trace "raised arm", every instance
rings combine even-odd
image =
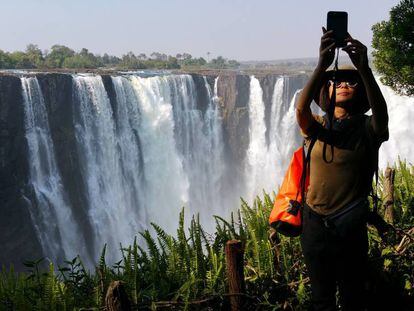
[[[328,31],[322,26],[323,35],[321,38],[319,53],[319,59],[318,64],[310,78],[301,92],[297,103],[296,114],[297,121],[303,133],[307,133],[314,120],[310,107],[312,101],[316,92],[318,91],[318,87],[326,69],[330,66],[333,61],[335,54],[335,44],[332,31]]]
[[[352,38],[349,34],[349,38],[345,41],[351,43],[342,49],[347,52],[351,60],[359,72],[364,83],[370,107],[371,107],[372,111],[371,125],[374,132],[377,137],[380,137],[386,133],[388,129],[388,115],[386,102],[372,72],[368,65],[367,48],[359,41]]]

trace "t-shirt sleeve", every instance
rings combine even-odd
[[[375,133],[375,132],[372,125],[372,116],[369,116],[367,119],[367,129],[369,137],[379,146],[385,141],[387,141],[389,138],[389,131],[387,126],[387,128],[384,132],[379,135]]]
[[[312,123],[306,131],[306,132],[301,129],[303,128],[300,128],[300,134],[306,139],[308,139],[316,134],[321,127],[323,127],[323,125],[324,121],[322,116],[314,114],[312,114],[314,119]]]

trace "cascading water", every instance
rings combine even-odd
[[[295,115],[295,103],[300,90],[296,90],[292,99],[289,104],[284,98],[284,82],[287,77],[281,77],[276,81],[272,100],[270,123],[269,145],[265,146],[264,141],[264,103],[262,99],[262,93],[258,80],[252,75],[250,84],[249,115],[250,120],[249,125],[250,141],[246,156],[245,175],[246,196],[251,204],[255,195],[262,195],[263,189],[268,193],[278,188],[283,178],[293,151],[301,145],[302,139],[300,135]],[[393,165],[398,159],[407,160],[412,163],[414,151],[411,142],[413,131],[410,125],[411,121],[414,117],[414,98],[396,95],[394,91],[381,83],[377,76],[377,81],[386,100],[388,108],[390,137],[388,141],[384,142],[380,150],[379,168],[384,170],[387,165]],[[313,113],[323,115],[324,113],[314,102],[311,107]]]
[[[135,95],[133,99],[141,114],[139,129],[139,135],[141,143],[145,184],[143,194],[140,201],[147,213],[149,220],[160,225],[170,233],[176,223],[181,206],[187,205],[189,183],[183,167],[183,161],[177,150],[174,137],[173,97],[180,94],[173,94],[169,84],[174,77],[168,76],[145,78],[130,76],[123,81],[129,84]]]
[[[29,204],[31,217],[34,224],[45,255],[54,260],[62,260],[66,258],[72,258],[78,254],[82,255],[87,264],[89,259],[82,237],[75,222],[63,188],[60,173],[56,164],[54,147],[50,132],[47,112],[42,92],[36,77],[22,77],[21,79],[25,118],[25,128],[28,147],[28,161],[30,168],[30,184],[35,196],[30,196],[34,201]]]
[[[301,142],[300,136],[296,125],[295,112],[295,104],[297,95],[299,90],[296,91],[290,102],[284,95],[284,91],[285,77],[280,77],[276,80],[272,97],[269,138],[269,144],[266,144],[265,136],[266,128],[264,118],[264,103],[262,97],[262,91],[258,80],[252,75],[250,85],[249,116],[249,125],[250,141],[246,156],[245,170],[246,190],[246,195],[250,204],[256,195],[262,195],[262,190],[269,194],[273,191],[277,191],[278,186],[282,180],[286,166],[294,149],[300,146]]]
[[[251,202],[255,194],[260,193],[262,188],[265,184],[264,177],[268,172],[265,172],[266,160],[266,154],[267,148],[265,136],[266,128],[264,116],[265,116],[265,109],[263,99],[263,92],[260,86],[259,80],[255,77],[251,75],[250,80],[249,112],[249,146],[246,152],[245,169],[245,184],[246,188],[245,193],[247,201]]]
[[[135,194],[130,183],[131,163],[126,159],[122,157],[121,147],[125,147],[125,137],[118,137],[113,116],[113,112],[106,92],[101,77],[97,76],[74,76],[74,94],[77,100],[75,121],[75,132],[77,141],[78,153],[81,157],[82,173],[87,195],[89,221],[92,225],[94,236],[94,254],[99,254],[105,243],[108,244],[108,261],[113,262],[119,258],[119,243],[126,244],[132,242],[134,234],[143,227],[139,206],[134,200]],[[123,133],[122,126],[119,133]]]
[[[214,232],[213,215],[227,216],[230,211],[239,206],[239,198],[243,197],[251,204],[254,197],[262,194],[263,189],[268,193],[277,192],[294,149],[300,146],[301,140],[295,116],[295,104],[299,90],[291,89],[289,77],[278,77],[275,82],[270,104],[270,122],[266,130],[264,96],[259,80],[255,76],[250,77],[248,109],[249,117],[249,141],[244,162],[239,164],[243,175],[234,183],[228,183],[226,177],[234,173],[229,168],[224,139],[224,111],[218,96],[218,87],[221,77],[215,79],[213,92],[206,78],[197,84],[191,75],[159,75],[148,77],[133,75],[112,76],[109,80],[113,88],[113,99],[107,92],[102,77],[93,75],[73,75],[73,114],[74,142],[79,163],[79,182],[85,193],[85,206],[75,208],[70,205],[61,174],[55,158],[54,146],[48,120],[48,113],[38,80],[34,77],[21,77],[30,168],[30,189],[25,194],[30,203],[30,213],[45,255],[54,260],[74,257],[77,253],[90,268],[97,259],[104,245],[108,244],[107,257],[108,263],[120,260],[119,243],[130,244],[139,231],[150,228],[150,222],[155,222],[168,232],[173,234],[177,227],[178,213],[184,205],[187,223],[191,215],[199,213],[202,224],[208,232]],[[383,144],[380,153],[380,167],[384,168],[387,162],[394,163],[398,155],[412,162],[411,136],[413,132],[410,125],[414,110],[414,98],[396,96],[390,89],[379,84],[388,103],[390,139]],[[206,98],[203,110],[199,108],[200,86]],[[88,219],[79,223],[79,208]],[[312,104],[313,113],[323,114],[316,106]],[[90,228],[85,230],[86,222]]]
[[[392,89],[384,85],[380,82],[378,76],[376,78],[382,93],[387,103],[389,119],[389,140],[383,143],[380,149],[379,160],[379,165],[380,169],[385,169],[387,165],[393,165],[398,161],[398,157],[402,160],[406,160],[409,162],[414,163],[414,146],[412,143],[414,135],[413,125],[414,115],[414,97],[402,96],[397,95]]]
[[[220,189],[221,176],[224,165],[222,153],[223,145],[220,119],[217,106],[214,102],[209,85],[205,79],[204,84],[207,90],[208,98],[208,105],[204,115],[196,106],[196,89],[192,77],[188,75],[172,75],[141,78],[136,76],[115,78],[123,81],[123,87],[135,90],[133,95],[130,91],[127,101],[134,102],[140,112],[140,124],[138,129],[143,157],[144,195],[140,201],[147,211],[149,219],[163,226],[168,231],[175,231],[180,208],[185,205],[185,214],[191,215],[199,212],[203,224],[209,225],[212,214],[221,212],[222,206],[218,193]],[[117,96],[121,90],[116,89]]]
[[[223,137],[222,118],[220,114],[217,90],[218,78],[217,76],[214,82],[214,92],[212,95],[211,90],[206,78],[204,76],[204,85],[208,92],[208,96],[209,100],[207,109],[205,113],[204,122],[204,130],[203,130],[206,141],[206,152],[208,159],[204,156],[207,175],[206,173],[208,191],[209,195],[203,205],[207,205],[213,214],[223,214],[223,208],[228,204],[225,200],[226,194],[222,179],[226,171],[226,167],[224,159],[224,146]],[[212,216],[204,213],[201,216],[206,219]],[[200,154],[201,158],[204,154]]]
[[[204,77],[204,86],[207,91],[208,105],[204,113],[196,107],[196,89],[193,80],[190,75],[180,76],[180,79],[174,78],[171,82],[173,93],[175,94],[174,109],[174,120],[176,135],[176,142],[180,154],[183,160],[184,170],[189,182],[188,197],[189,197],[188,208],[190,215],[199,213],[202,221],[207,227],[211,222],[211,215],[221,213],[222,207],[220,192],[222,176],[224,170],[223,147],[221,123],[217,106],[214,102],[210,87]],[[210,225],[208,231],[213,229]]]

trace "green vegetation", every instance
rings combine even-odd
[[[263,198],[257,197],[251,208],[243,199],[238,215],[228,220],[215,216],[216,228],[214,235],[209,235],[200,225],[198,217],[193,217],[187,231],[184,227],[184,212],[180,212],[177,233],[174,237],[155,224],[151,225],[156,233],[152,236],[148,230],[140,233],[147,245],[138,245],[137,240],[131,246],[121,246],[122,259],[110,267],[105,261],[105,246],[95,272],[91,273],[84,268],[79,257],[65,262],[64,266],[56,267],[51,263],[47,271],[39,271],[40,261],[29,261],[25,263],[29,271],[24,274],[16,274],[12,268],[3,267],[0,273],[0,310],[69,310],[85,308],[99,309],[103,307],[106,290],[112,280],[122,280],[130,299],[138,310],[154,310],[160,307],[160,301],[169,301],[173,304],[181,303],[176,309],[190,310],[202,300],[210,307],[217,309],[229,309],[226,285],[224,246],[229,239],[240,239],[245,247],[244,271],[249,304],[263,310],[308,310],[310,289],[298,238],[289,238],[279,235],[277,244],[273,245],[268,238],[268,218],[273,205],[271,197],[264,192]],[[414,296],[414,244],[411,239],[403,248],[397,246],[402,238],[396,238],[391,246],[383,244],[375,229],[369,228],[371,274],[373,278],[369,298],[381,307],[381,298],[396,299],[400,302]],[[414,167],[401,161],[396,171],[395,182],[395,227],[407,230],[414,226]],[[381,175],[379,192],[380,198],[383,179]],[[391,298],[394,293],[397,298]]]
[[[388,21],[383,21],[372,26],[373,34],[373,40],[372,45],[375,50],[373,53],[375,66],[379,73],[383,75],[381,81],[385,84],[391,86],[398,94],[414,95],[414,4],[414,0],[402,0],[399,4],[392,8],[390,12],[390,17]]]
[[[150,69],[184,69],[188,67],[204,69],[221,69],[238,68],[240,64],[234,60],[228,60],[220,56],[208,62],[203,58],[193,58],[189,53],[177,54],[176,57],[156,52],[153,52],[148,58],[146,54],[141,53],[136,55],[132,52],[127,53],[120,58],[106,54],[102,56],[94,54],[83,48],[80,52],[76,52],[70,48],[62,45],[53,45],[50,51],[46,51],[42,52],[37,45],[29,44],[24,52],[18,51],[10,53],[0,50],[0,69],[55,69],[59,68],[80,69],[102,69],[107,68],[123,70]]]

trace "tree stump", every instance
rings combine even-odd
[[[125,290],[123,282],[119,281],[113,281],[109,286],[107,291],[105,300],[106,310],[111,311],[130,311],[131,309],[131,305],[127,294]]]
[[[387,167],[385,172],[384,185],[384,211],[385,209],[384,216],[385,220],[389,223],[394,224],[394,187],[395,171],[396,170],[389,167]]]
[[[244,303],[245,286],[244,277],[244,267],[243,263],[244,251],[243,246],[241,241],[235,240],[231,240],[226,243],[225,251],[226,259],[226,263],[228,282],[231,310],[234,311],[242,310],[242,307]]]

